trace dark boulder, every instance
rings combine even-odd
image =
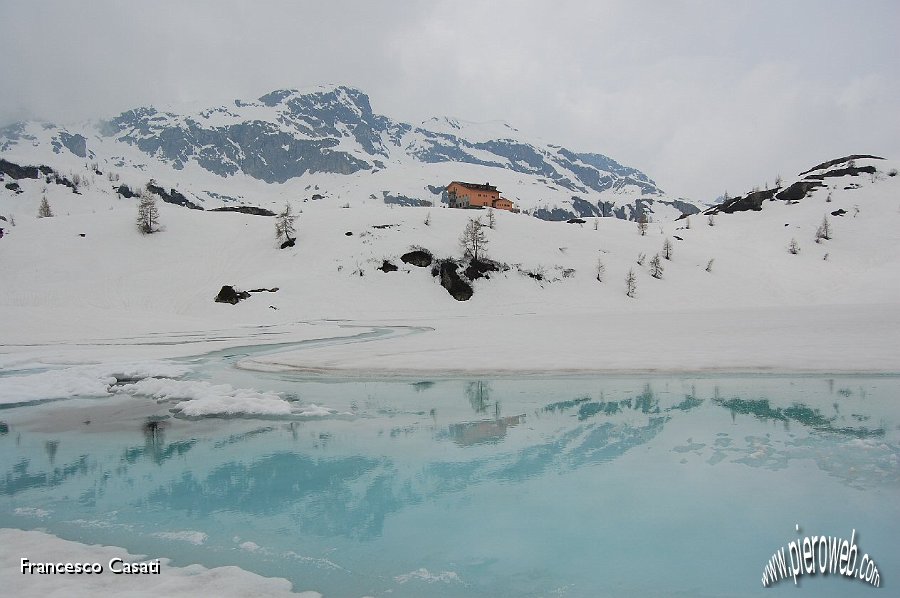
[[[224,207],[214,208],[208,211],[225,212],[236,212],[251,215],[264,216],[268,216],[272,217],[276,215],[274,212],[257,206],[226,206]]]
[[[847,213],[847,211],[843,209],[839,209],[835,211],[830,212],[832,216],[842,216]]]
[[[488,279],[488,273],[499,271],[499,266],[493,262],[471,259],[468,266],[464,272],[465,276],[470,280],[473,281],[483,277]]]
[[[22,190],[17,182],[13,181],[14,182],[7,183],[5,184],[5,188],[9,190],[13,191],[18,194],[23,193],[23,190]]]
[[[851,155],[831,160],[820,164],[804,172],[800,173],[801,176],[805,175],[816,170],[820,170],[828,167],[858,159],[872,159],[883,160],[884,158],[872,155],[860,154]]]
[[[294,247],[296,239],[294,238],[288,238],[287,240],[283,242],[280,246],[281,250],[289,247]]]
[[[405,263],[419,267],[427,267],[431,265],[433,261],[433,257],[431,253],[426,250],[414,250],[402,255],[400,259]]]
[[[440,280],[441,285],[449,292],[452,297],[458,301],[465,301],[470,299],[474,293],[472,287],[461,278],[457,272],[458,265],[450,259],[441,263],[439,268]]]
[[[571,210],[564,209],[557,207],[551,209],[543,208],[539,208],[533,211],[532,214],[536,218],[547,221],[565,221],[576,216]]]
[[[852,166],[847,166],[849,167],[836,169],[825,172],[822,177],[828,177],[858,176],[861,174],[869,174],[871,175],[876,173],[876,168],[873,166],[864,166],[860,167]]]
[[[129,199],[137,196],[137,194],[132,191],[126,184],[121,184],[116,190],[117,194],[125,198]]]
[[[21,166],[0,158],[0,173],[7,175],[14,179],[24,179],[22,178],[36,179],[44,176],[46,184],[54,183],[66,186],[70,188],[76,193],[78,193],[77,186],[71,181],[55,172],[52,168],[43,165],[37,166]]]
[[[797,181],[782,191],[776,194],[775,197],[780,200],[787,201],[795,201],[804,198],[811,192],[816,189],[824,186],[821,182],[815,181]]]
[[[74,194],[80,194],[78,190],[78,186],[72,181],[63,176],[59,175],[58,173],[54,173],[52,179],[54,183],[60,185],[65,186],[71,189]],[[49,175],[47,178],[48,182],[50,178]]]
[[[4,159],[0,158],[0,173],[7,175],[14,179],[23,179],[21,178],[37,179],[41,174],[48,175],[54,171],[46,166],[22,166],[8,161]]]
[[[432,201],[400,195],[393,195],[386,191],[383,191],[383,200],[385,204],[392,205],[396,205],[406,207],[424,207],[433,205]]]
[[[745,196],[738,196],[730,199],[720,204],[707,213],[717,214],[718,213],[731,213],[743,211],[760,211],[763,202],[775,196],[776,189],[768,189],[749,193]]]
[[[243,291],[236,291],[231,285],[223,285],[215,299],[215,302],[224,303],[228,303],[233,305],[244,299],[250,298],[250,293]]]
[[[383,263],[378,269],[386,273],[389,272],[397,271],[398,267],[387,260],[383,260]]]
[[[584,224],[586,221],[580,218],[572,218],[568,220],[567,219],[567,223],[572,224]]]
[[[196,210],[203,210],[203,208],[187,199],[185,196],[173,188],[168,192],[163,188],[151,182],[146,185],[148,191],[159,196],[164,202]]]

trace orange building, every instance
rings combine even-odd
[[[514,211],[513,202],[503,197],[501,197],[493,201],[493,205],[492,207],[509,211]]]
[[[510,200],[500,197],[499,192],[496,187],[488,183],[480,184],[453,181],[447,188],[451,208],[479,208],[490,207],[512,211],[514,206]]]

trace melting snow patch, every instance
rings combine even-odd
[[[337,410],[314,404],[302,405],[285,400],[275,393],[235,388],[226,384],[217,385],[204,381],[176,380],[190,371],[189,367],[169,362],[154,361],[126,364],[84,365],[26,374],[0,377],[0,405],[15,405],[78,397],[105,397],[115,393],[159,399],[180,401],[176,408],[183,415],[190,417],[239,415],[325,417],[338,414]]]
[[[336,410],[314,404],[310,404],[299,408],[298,415],[309,417],[323,417],[333,415],[339,413]]]
[[[203,381],[184,381],[165,379],[144,379],[132,384],[124,385],[120,390],[131,395],[151,397],[160,400],[181,400],[177,408],[182,414],[191,417],[215,415],[290,415],[292,411],[290,403],[282,399],[276,393],[268,393],[245,389],[238,389],[226,384],[216,385]]]
[[[435,574],[430,573],[426,568],[421,568],[415,571],[394,577],[398,583],[402,584],[414,579],[432,583],[440,582],[445,583],[460,583],[461,581],[457,573],[450,571],[446,571]]]
[[[28,507],[19,507],[14,509],[14,514],[19,516],[40,518],[44,518],[50,515],[50,511],[38,508]]]
[[[318,568],[322,568],[347,571],[346,569],[326,558],[319,558],[301,555],[293,551],[284,552],[284,556],[292,558],[304,563],[313,565]]]
[[[0,377],[0,404],[17,404],[75,397],[79,396],[94,397],[108,396],[112,386],[123,380],[138,380],[154,376],[178,377],[187,373],[190,369],[184,366],[167,362],[143,362],[139,363],[91,365],[75,366],[31,374]]]
[[[315,404],[301,405],[284,399],[274,392],[263,392],[250,389],[237,389],[227,384],[216,385],[205,381],[188,381],[157,378],[148,378],[119,387],[117,391],[135,396],[145,396],[160,400],[169,400],[182,401],[175,407],[182,415],[190,417],[239,415],[324,417],[340,414],[337,410]]]
[[[162,532],[151,534],[152,536],[169,540],[184,541],[196,545],[202,545],[207,540],[208,536],[204,532],[185,530],[187,531],[171,532]]]
[[[67,522],[84,528],[105,529],[112,530],[113,529],[122,530],[128,532],[133,532],[134,530],[133,525],[112,522],[107,520],[93,520],[78,519]]]
[[[0,380],[0,404],[10,404],[25,403],[81,396],[103,396],[108,394],[109,387],[116,382],[116,378],[110,374],[102,375],[77,368],[66,368],[68,369],[43,372],[29,375],[5,377]]]

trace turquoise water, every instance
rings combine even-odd
[[[771,554],[801,534],[846,536],[854,529],[860,552],[868,553],[880,570],[883,595],[892,594],[900,568],[900,410],[900,377],[612,377],[330,381],[231,369],[235,353],[223,352],[201,360],[195,378],[281,393],[291,399],[336,408],[341,414],[313,419],[206,418],[190,420],[171,417],[171,405],[134,397],[78,399],[0,410],[0,527],[39,528],[71,540],[124,546],[131,552],[172,558],[173,564],[236,565],[260,574],[290,578],[296,590],[317,590],[327,597],[516,596],[743,596],[766,592],[840,596],[878,592],[859,581],[817,576],[801,578],[799,591],[789,579],[766,591],[760,580]]]

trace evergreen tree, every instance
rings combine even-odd
[[[479,255],[483,255],[488,243],[486,235],[484,231],[485,225],[479,220],[471,217],[460,239],[460,244],[463,250],[464,256],[469,257],[476,261],[479,259]]]
[[[276,239],[279,245],[292,240],[296,237],[296,231],[294,223],[297,217],[289,201],[285,206],[284,210],[276,216],[275,227],[275,233]]]
[[[38,214],[38,218],[53,217],[54,215],[48,202],[46,196],[43,196],[39,207]]]
[[[664,269],[661,262],[659,254],[655,254],[653,258],[652,257],[649,264],[651,276],[661,280]]]
[[[631,298],[635,298],[636,288],[636,277],[633,268],[628,271],[626,278],[626,295]]]
[[[138,210],[138,216],[136,222],[138,228],[142,234],[150,234],[158,231],[158,223],[159,215],[155,195],[146,192],[141,194]]]
[[[596,268],[596,277],[598,282],[602,282],[605,275],[605,265],[601,257],[598,257]]]
[[[817,243],[824,239],[825,240],[831,239],[832,235],[832,230],[830,224],[828,220],[827,215],[825,215],[822,222],[818,228],[816,232],[815,238]]]
[[[664,243],[662,253],[663,251],[663,256],[666,260],[670,260],[673,252],[673,245],[670,239],[667,238]]]

